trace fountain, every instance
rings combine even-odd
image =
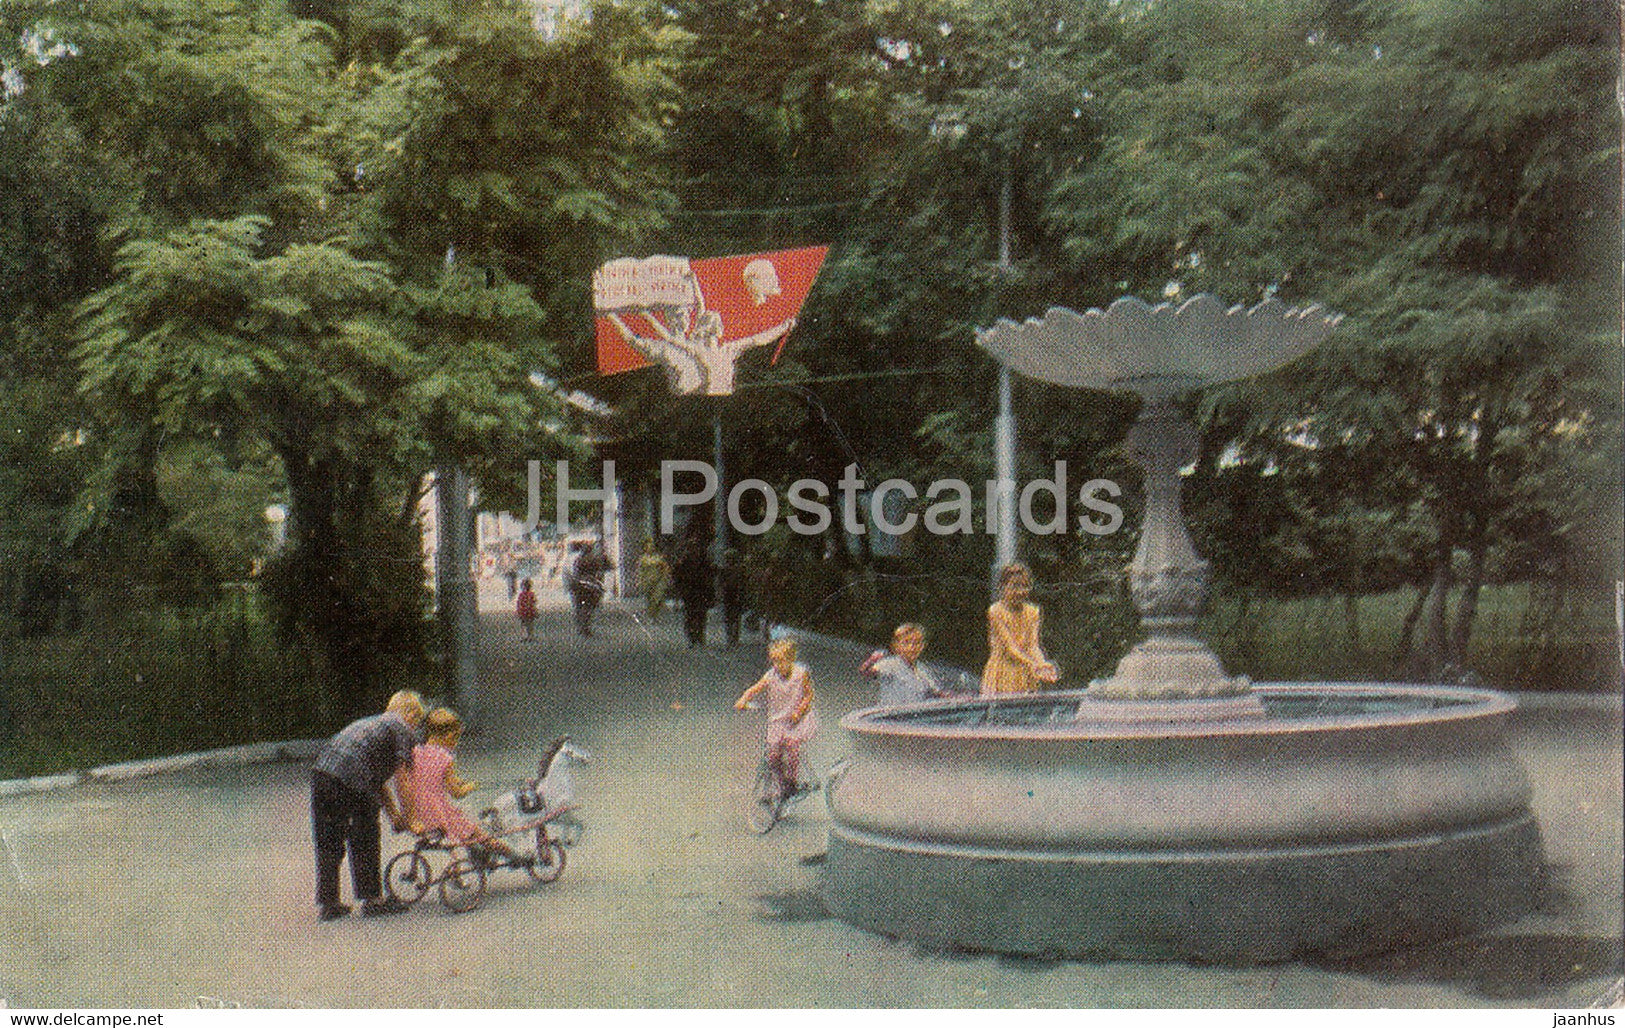
[[[1151,306],[1131,297],[1083,314],[1059,307],[1019,325],[1005,320],[978,334],[980,346],[1017,373],[1067,387],[1136,392],[1145,403],[1127,439],[1132,457],[1145,469],[1146,511],[1128,582],[1146,637],[1122,658],[1113,674],[1079,690],[868,709],[843,718],[854,752],[830,777],[826,793],[833,820],[821,892],[833,914],[859,927],[940,946],[1052,957],[1161,959],[1250,964],[1313,954],[1352,955],[1474,931],[1520,915],[1538,903],[1543,863],[1527,778],[1507,738],[1512,699],[1496,692],[1404,684],[1255,683],[1227,673],[1195,629],[1208,592],[1207,564],[1194,551],[1179,508],[1180,470],[1195,458],[1196,433],[1172,402],[1189,390],[1269,372],[1319,345],[1339,320],[1316,307],[1292,308],[1273,300],[1247,310],[1201,295],[1180,306]]]

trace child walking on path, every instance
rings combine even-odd
[[[796,662],[797,648],[794,639],[784,638],[769,645],[770,669],[740,696],[735,705],[736,710],[746,710],[753,699],[765,692],[768,721],[766,746],[769,765],[777,776],[784,796],[807,790],[799,781],[800,753],[817,731],[817,719],[812,709],[814,694],[812,679],[806,666]]]
[[[643,555],[637,560],[639,587],[645,596],[647,617],[652,621],[658,621],[664,610],[665,597],[671,581],[672,572],[669,564],[652,541],[645,541]]]
[[[423,720],[428,740],[414,749],[410,771],[402,770],[406,786],[402,791],[409,805],[408,823],[417,834],[439,829],[449,843],[483,847],[502,854],[511,860],[519,859],[514,850],[505,842],[492,836],[463,812],[452,800],[465,797],[475,786],[457,775],[454,765],[454,752],[463,730],[461,719],[449,708],[436,708]]]
[[[533,639],[533,627],[537,614],[537,599],[532,587],[532,579],[525,578],[516,601],[516,616],[527,640]]]

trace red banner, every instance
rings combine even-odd
[[[745,350],[773,344],[775,362],[820,271],[829,247],[823,246],[698,260],[660,256],[640,260],[622,259],[606,263],[593,276],[598,364],[601,374],[613,374],[660,363],[666,366],[675,392],[732,393],[734,363]]]

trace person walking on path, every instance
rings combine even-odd
[[[920,702],[951,695],[919,661],[926,641],[924,628],[914,623],[903,623],[894,630],[889,653],[864,662],[864,676],[876,678],[879,684],[878,703],[885,706]]]
[[[744,572],[739,551],[731,547],[724,550],[717,574],[725,631],[726,646],[731,650],[739,643],[741,622],[744,611]]]
[[[692,538],[687,544],[675,570],[675,583],[684,607],[684,623],[686,639],[690,649],[702,647],[705,643],[707,613],[714,600],[714,571],[701,540]]]
[[[538,613],[537,598],[532,586],[531,578],[525,578],[516,600],[515,613],[522,629],[526,640],[534,640],[534,623]]]
[[[658,621],[664,609],[665,597],[671,581],[672,571],[664,556],[660,554],[653,541],[645,541],[643,552],[638,561],[638,575],[639,587],[645,596],[646,614],[651,621]]]
[[[416,692],[402,691],[392,695],[385,713],[354,721],[329,740],[318,753],[312,771],[311,813],[316,865],[316,902],[322,922],[348,915],[352,909],[339,901],[338,871],[348,851],[354,893],[366,917],[399,912],[405,905],[382,898],[379,809],[384,808],[396,832],[407,828],[401,806],[386,785],[401,767],[410,768],[418,736],[416,730],[424,715],[423,702]]]
[[[1026,566],[1015,562],[1002,568],[998,580],[1000,597],[987,611],[989,657],[982,674],[981,696],[1038,691],[1044,683],[1054,683],[1058,678],[1058,669],[1046,657],[1039,643],[1041,609],[1028,601],[1031,589],[1031,576]]]
[[[779,599],[780,577],[770,557],[760,549],[754,549],[743,563],[742,576],[745,581],[749,599],[750,615],[746,620],[746,627],[753,631],[759,631],[763,643],[771,641],[774,625],[783,613],[782,604]]]
[[[595,541],[586,544],[569,569],[567,583],[570,594],[578,634],[584,637],[592,637],[591,621],[604,593],[603,575],[611,566]]]

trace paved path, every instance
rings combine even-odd
[[[402,917],[317,924],[311,902],[307,773],[298,764],[190,772],[0,800],[0,998],[13,1006],[189,1006],[199,1000],[259,1006],[1177,1006],[1585,1006],[1602,999],[1621,972],[1621,728],[1617,705],[1537,706],[1519,715],[1517,743],[1536,780],[1536,807],[1561,889],[1548,909],[1488,936],[1352,965],[1290,964],[1245,970],[1165,964],[1047,962],[932,951],[858,931],[828,918],[814,894],[828,816],[816,797],[767,837],[751,836],[742,826],[743,789],[757,757],[759,723],[729,706],[765,663],[759,646],[691,653],[681,643],[675,614],[651,627],[617,604],[602,612],[597,639],[574,639],[560,604],[545,604],[537,643],[521,641],[499,593],[488,597],[478,732],[465,742],[464,771],[487,784],[469,803],[533,767],[539,745],[557,733],[571,733],[596,756],[579,778],[588,829],[559,882],[536,886],[510,871],[494,877],[487,903],[472,915],[449,916],[432,898]],[[817,678],[824,729],[813,758],[826,769],[843,748],[836,718],[869,698],[853,681],[854,653],[815,643],[804,650]],[[405,845],[386,837],[386,854]]]

